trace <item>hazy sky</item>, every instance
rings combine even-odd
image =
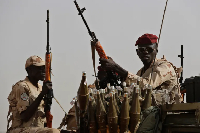
[[[0,77],[0,108],[0,131],[5,131],[7,123],[6,117],[8,110],[8,103],[7,98],[14,84],[18,81],[24,79],[26,75],[25,66],[25,62],[28,57],[32,55],[37,55],[44,58],[46,47],[46,13],[48,8],[50,11],[50,44],[52,48],[53,58],[52,67],[54,76],[52,78],[54,95],[64,108],[67,113],[71,107],[70,102],[76,94],[80,84],[82,71],[86,71],[87,75],[88,83],[93,83],[95,79],[93,73],[90,44],[90,37],[82,20],[72,0],[0,0],[0,58],[1,62]],[[81,8],[86,7],[84,15],[91,30],[95,32],[97,37],[100,41],[107,55],[111,56],[115,61],[130,72],[135,73],[142,67],[142,63],[138,58],[135,51],[136,47],[134,45],[138,37],[145,33],[152,33],[158,36],[166,0],[77,0],[78,3]],[[184,44],[184,79],[193,76],[198,76],[200,72],[200,48],[199,44],[200,19],[199,15],[200,11],[200,0],[169,0],[165,17],[159,48],[158,59],[164,54],[168,60],[178,67],[180,67],[180,58],[177,57],[180,52],[180,47]],[[65,114],[54,100],[52,108],[53,120],[53,127],[57,128]],[[96,65],[98,65],[98,56],[96,56]]]

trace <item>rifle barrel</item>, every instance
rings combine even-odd
[[[183,69],[183,57],[184,59],[183,54],[183,45],[181,45],[181,65]],[[183,74],[183,73],[182,71],[181,74],[181,78]]]
[[[49,54],[50,53],[49,48],[49,10],[47,10],[47,21],[46,19],[47,25],[47,48],[46,46],[47,54]]]
[[[184,59],[183,54],[183,45],[181,45],[181,55],[178,56],[181,58],[181,66],[183,69],[183,57]],[[181,75],[179,81],[181,84],[183,80],[183,72],[182,70]]]
[[[94,37],[85,19],[80,8],[79,7],[77,2],[76,1],[76,0],[74,2],[76,6],[79,13],[80,16],[81,14],[81,17],[87,29],[89,34],[92,38],[92,39],[96,39],[96,37]]]

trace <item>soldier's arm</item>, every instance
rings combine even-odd
[[[165,62],[161,64],[153,70],[152,76],[151,78],[151,74],[148,75],[150,76],[146,78],[142,78],[141,85],[142,89],[145,84],[151,84],[153,88],[155,88],[160,85],[167,80],[169,80],[175,74],[174,69],[169,62]],[[127,85],[131,85],[128,83],[136,83],[139,76],[135,74],[133,74],[129,72],[120,66],[111,59],[113,58],[109,58],[107,59],[100,59],[100,63],[102,67],[106,70],[113,70],[119,74],[120,76],[124,78],[127,83]]]
[[[123,68],[117,64],[113,67],[116,67],[114,68],[116,73],[117,72],[121,77],[123,77],[125,80],[128,75],[128,71]]]
[[[127,77],[128,73],[128,71],[126,70],[116,63],[115,63],[111,57],[108,57],[108,59],[99,58],[101,59],[99,59],[101,66],[104,70],[109,70],[107,71],[112,70],[118,73],[121,77],[125,79]]]
[[[177,76],[175,74],[174,68],[173,68],[170,63],[163,63],[158,66],[158,67],[153,70],[152,76],[151,78],[151,74],[146,78],[141,78],[141,87],[144,87],[145,84],[149,84],[152,85],[153,88],[155,88],[162,84],[164,82],[168,80],[173,76]],[[129,72],[128,73],[128,74],[126,78],[126,82],[129,83],[136,83],[138,78],[140,77],[140,76],[133,74]]]
[[[42,91],[35,100],[35,102],[34,100],[30,106],[29,103],[29,97],[27,98],[25,98],[27,94],[28,97],[28,94],[26,92],[28,91],[25,91],[26,89],[27,88],[22,88],[18,90],[23,92],[19,93],[20,94],[24,93],[23,94],[24,94],[24,99],[23,96],[20,96],[18,104],[18,110],[20,114],[21,119],[26,122],[33,116],[39,105],[45,94],[47,94],[48,90],[52,88],[52,86],[51,82],[47,82],[45,83],[44,84],[42,90]],[[24,92],[22,91],[24,90]]]
[[[44,93],[40,93],[33,103],[28,107],[27,108],[27,109],[22,112],[21,113],[20,115],[22,120],[26,122],[33,116],[39,105],[44,96]]]

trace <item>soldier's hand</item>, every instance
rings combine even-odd
[[[45,83],[44,81],[42,88],[42,92],[41,93],[45,94],[43,95],[47,94],[50,89],[52,89],[52,82],[50,81],[46,81]]]
[[[116,64],[111,57],[107,57],[109,58],[107,59],[100,58],[99,60],[100,62],[98,63],[100,63],[102,68],[107,71],[110,70],[116,71],[115,70],[115,68]]]

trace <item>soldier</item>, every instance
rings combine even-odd
[[[41,133],[45,132],[46,133],[59,133],[61,132],[57,129],[44,127],[44,124],[46,120],[45,116],[44,107],[44,103],[43,98],[45,94],[47,94],[48,90],[53,88],[52,87],[52,83],[50,81],[44,82],[43,86],[41,86],[38,82],[39,80],[44,81],[45,75],[45,62],[41,57],[37,56],[32,56],[27,59],[25,66],[28,75],[25,79],[18,82],[12,87],[12,91],[10,93],[8,97],[9,105],[9,114],[12,113],[12,115],[9,120],[8,123],[12,120],[12,124],[8,131],[10,133]]]
[[[138,38],[136,42],[135,46],[138,46],[138,49],[136,49],[137,54],[143,63],[145,65],[135,74],[131,73],[126,70],[120,66],[116,63],[115,63],[113,59],[109,57],[109,59],[100,59],[100,63],[103,69],[106,70],[112,70],[116,72],[122,77],[124,78],[127,83],[128,84],[132,83],[136,83],[138,78],[141,77],[141,83],[140,81],[141,88],[142,90],[145,84],[150,84],[153,88],[152,93],[154,101],[151,101],[155,104],[158,105],[162,105],[166,103],[172,104],[175,103],[180,103],[181,99],[180,88],[178,80],[180,71],[171,63],[164,58],[164,55],[162,59],[157,59],[156,56],[158,52],[158,45],[157,41],[158,37],[156,35],[150,34],[145,34]]]

